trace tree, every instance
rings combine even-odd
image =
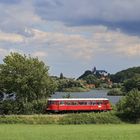
[[[63,73],[60,73],[60,79],[63,79],[64,78]]]
[[[54,92],[55,88],[54,82],[53,81],[50,77],[48,73],[49,67],[44,64],[43,62],[38,60],[38,58],[27,57],[25,54],[24,56],[17,53],[11,53],[11,54],[5,57],[3,61],[4,61],[4,63],[0,65],[0,88],[3,93],[9,94],[14,93],[15,95],[15,101],[20,102],[24,104],[28,103],[26,102],[31,102],[35,100],[38,100],[46,98]]]
[[[135,67],[129,68],[125,70],[123,70],[119,72],[116,73],[116,74],[109,76],[111,77],[111,81],[113,81],[115,83],[122,83],[127,80],[132,79],[134,77],[139,77],[140,75],[140,65],[139,67]]]
[[[127,92],[131,91],[132,89],[136,89],[140,90],[140,77],[133,77],[133,78],[128,80],[124,82],[124,90]]]
[[[120,101],[117,105],[117,109],[119,113],[123,114],[124,117],[125,115],[125,119],[130,119],[134,121],[138,121],[136,120],[140,119],[140,91],[139,91],[135,89],[131,91],[121,100]]]

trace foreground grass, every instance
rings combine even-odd
[[[139,140],[140,138],[140,125],[125,124],[111,125],[34,125],[14,124],[0,124],[0,140],[80,140],[78,139],[83,140]]]

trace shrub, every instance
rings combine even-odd
[[[29,115],[34,114],[41,114],[45,113],[46,101],[42,100],[35,101],[31,102],[24,103],[20,102],[17,102],[13,100],[3,100],[5,101],[1,101],[0,104],[0,114],[3,115],[19,114]]]
[[[140,118],[140,91],[139,91],[135,89],[135,90],[130,91],[127,95],[118,102],[117,106],[117,110],[119,113],[122,118],[123,116],[123,119],[128,120],[132,120],[130,121],[137,122]]]
[[[11,100],[3,100],[5,101],[1,101],[0,104],[0,113],[1,115],[5,114],[6,115],[15,114],[17,111],[17,107],[15,101]]]
[[[1,116],[0,119],[0,123],[11,124],[55,124],[56,122],[56,118],[51,116],[41,115],[13,115],[9,116]]]
[[[1,116],[0,119],[0,123],[15,124],[15,123],[29,124],[117,124],[122,123],[120,119],[116,115],[114,112],[105,112],[101,113],[76,113],[72,114],[58,115],[19,115]]]
[[[121,120],[117,117],[115,113],[111,112],[103,112],[101,113],[84,113],[74,114],[70,114],[64,117],[60,118],[59,124],[117,124],[121,123]]]
[[[118,88],[114,88],[116,89],[111,89],[107,94],[107,95],[114,96],[121,96],[125,94]]]

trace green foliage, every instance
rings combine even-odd
[[[120,83],[113,83],[112,86],[112,88],[122,88],[122,84]]]
[[[117,117],[115,113],[111,112],[103,112],[101,113],[79,113],[60,115],[18,115],[4,116],[0,117],[0,123],[5,123],[12,124],[16,123],[31,124],[118,124],[123,122]]]
[[[68,78],[64,78],[62,79],[57,79],[56,81],[57,87],[57,91],[68,91],[66,92],[74,91],[78,91],[78,87],[79,88],[81,89],[82,87],[82,89],[86,87],[84,86],[85,84],[83,81],[79,80],[72,79]]]
[[[86,72],[77,79],[85,80],[87,84],[95,84],[96,87],[99,87],[100,83],[100,79],[99,81],[98,76],[96,76],[93,72],[88,70],[89,71],[84,71]]]
[[[23,103],[21,102],[17,102],[13,100],[5,100],[1,102],[0,103],[0,115],[4,115],[19,114],[41,114],[45,113],[45,109],[46,105],[47,104],[45,100],[36,100],[32,102]]]
[[[4,114],[8,115],[13,114],[15,113],[17,109],[15,101],[11,100],[5,100],[1,102],[0,103],[0,114]]]
[[[92,71],[88,70],[84,72],[85,73],[81,75],[78,79],[84,79],[84,77],[88,77],[86,76],[91,75],[94,73]]]
[[[84,113],[74,114],[70,114],[66,116],[61,118],[59,122],[61,124],[117,124],[122,123],[120,119],[115,115],[115,113],[108,112],[105,112],[101,113]]]
[[[140,90],[140,76],[138,77],[133,77],[133,78],[128,80],[124,82],[123,86],[123,90],[126,92],[128,92],[132,90],[132,89],[136,89]]]
[[[48,97],[50,95],[54,92],[55,88],[55,87],[51,78],[49,77],[48,72],[48,68],[43,62],[38,60],[38,58],[33,58],[25,56],[26,55],[23,56],[17,53],[11,53],[10,55],[5,57],[4,62],[4,64],[1,64],[0,67],[0,87],[2,91],[3,92],[8,94],[10,93],[14,93],[16,96],[16,100],[22,102],[26,103],[27,102],[32,102],[33,100],[37,100]]]
[[[130,68],[116,73],[117,74],[111,75],[111,80],[115,83],[122,83],[126,80],[131,79],[134,77],[140,77],[140,67],[132,67],[134,68]]]
[[[122,114],[122,116],[125,120],[138,121],[140,118],[140,91],[139,91],[135,89],[135,90],[130,91],[125,97],[121,99],[117,105],[117,109],[120,114]]]
[[[9,116],[1,116],[0,119],[0,123],[9,124],[51,124],[53,123],[54,125],[57,118],[55,117],[50,116],[38,115],[25,115],[27,116],[23,115],[13,115]]]
[[[65,88],[61,91],[66,92],[86,92],[90,90],[89,88],[81,87],[73,87],[69,88]]]
[[[84,72],[85,73],[81,75],[78,79],[84,80],[86,83],[90,85],[90,84],[94,84],[96,88],[110,88],[110,75],[108,74],[107,76],[107,72],[103,70],[96,70],[98,71],[93,70],[93,71],[88,70]]]
[[[54,82],[51,78],[48,73],[49,68],[43,62],[38,60],[38,58],[27,57],[26,55],[23,56],[17,53],[11,53],[11,54],[5,57],[3,61],[4,61],[4,63],[0,65],[0,92],[8,95],[12,94],[11,93],[15,95],[14,101],[10,100],[8,100],[1,102],[1,106],[4,114],[12,114],[10,113],[17,114],[32,114],[37,112],[34,109],[34,104],[35,102],[39,103],[39,101],[44,99],[51,95],[55,91],[56,87],[55,83]],[[43,112],[40,110],[38,110],[39,113]],[[3,107],[6,106],[6,108]],[[13,106],[14,108],[11,107]]]
[[[107,95],[112,96],[123,96],[124,94],[119,88],[116,88],[109,90],[107,94]]]
[[[100,83],[99,79],[94,75],[92,74],[90,74],[85,77],[83,77],[83,81],[84,79],[87,83],[88,84],[95,84],[97,88],[98,86],[99,88]]]

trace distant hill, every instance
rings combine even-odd
[[[107,84],[103,86],[107,86],[107,88],[110,83],[110,80],[108,76],[109,76],[108,72],[104,70],[97,70],[95,66],[92,70],[86,70],[78,79],[78,80],[82,80],[86,81],[86,83],[90,85],[90,84],[94,84],[96,88],[97,87],[101,86],[101,84]]]
[[[139,67],[135,67],[129,68],[125,70],[123,70],[119,72],[117,72],[117,73],[110,76],[112,81],[115,83],[122,83],[127,80],[131,79],[135,77],[140,77],[140,65]]]
[[[95,78],[99,78],[103,76],[108,75],[108,72],[104,70],[97,70],[95,66],[92,70],[87,70],[77,79],[84,79],[88,76],[93,76]]]

